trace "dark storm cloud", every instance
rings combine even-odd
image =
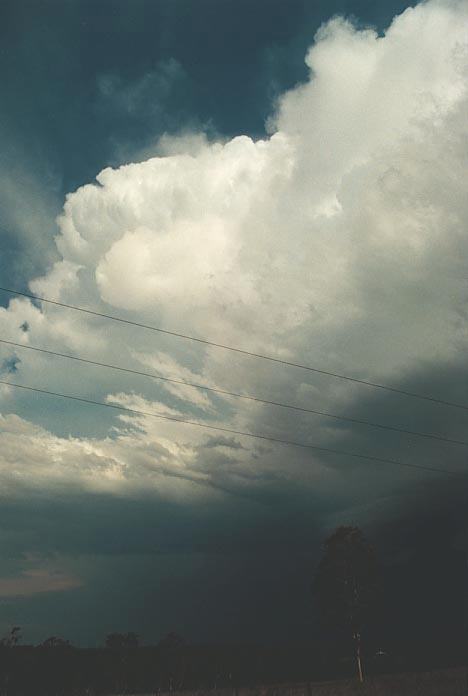
[[[453,556],[464,546],[464,483],[423,472],[410,472],[333,456],[300,456],[289,449],[255,448],[229,437],[212,436],[195,447],[192,461],[180,468],[158,462],[158,483],[177,478],[217,498],[168,501],[163,491],[131,495],[77,493],[73,486],[50,484],[46,491],[32,473],[16,498],[5,495],[0,510],[0,547],[4,559],[3,587],[34,567],[47,575],[54,563],[70,585],[18,600],[8,596],[3,623],[21,623],[36,641],[54,631],[91,644],[111,630],[137,630],[153,641],[174,627],[193,639],[267,638],[284,634],[306,637],[314,624],[308,585],[323,535],[337,523],[360,523],[380,549],[389,568],[407,568],[416,585],[427,579],[432,552],[447,569],[436,574],[441,587],[449,588]],[[1,76],[6,107],[1,130],[0,197],[2,204],[2,284],[19,287],[46,270],[57,257],[52,245],[55,218],[65,193],[90,180],[108,164],[116,165],[151,146],[161,134],[196,128],[225,137],[241,132],[262,136],[272,99],[306,77],[304,54],[318,26],[334,12],[351,13],[382,28],[402,3],[362,3],[248,2],[200,2],[24,2],[3,4]],[[463,448],[368,428],[327,422],[289,412],[267,409],[251,420],[252,431],[275,434],[295,433],[298,439],[348,450],[435,466],[463,469],[466,458]],[[464,439],[465,413],[361,388],[347,404],[346,415]],[[103,436],[117,421],[92,410],[22,397],[13,402],[21,414],[60,435]],[[392,383],[401,388],[468,404],[466,365],[438,362],[413,369]],[[48,387],[73,387],[75,382],[92,397],[97,375],[40,364],[33,377],[49,378]],[[129,480],[165,450],[150,441],[147,450],[130,462]],[[294,379],[277,377],[265,379],[265,386],[294,401]],[[104,393],[116,392],[116,380],[99,373],[99,383]],[[41,448],[73,446],[73,437],[65,442],[40,441]],[[38,450],[30,447],[28,465],[40,467]],[[137,392],[156,399],[161,393],[146,385]],[[334,478],[327,488],[321,479],[319,464]],[[82,451],[82,466],[93,466],[104,457],[100,451],[90,464]],[[120,380],[117,388],[134,393],[129,380]],[[17,363],[9,358],[2,367],[11,371]],[[252,391],[261,370],[253,367]],[[179,434],[175,444],[182,446],[189,438]],[[95,272],[87,271],[89,284],[94,287]],[[74,327],[68,324],[63,332],[69,338]],[[201,409],[199,404],[186,404],[186,410]]]
[[[311,572],[310,551],[319,541],[312,506],[276,505],[271,507],[226,497],[216,506],[192,506],[172,504],[157,498],[145,501],[86,495],[61,499],[31,497],[23,501],[10,501],[2,506],[0,545],[3,557],[12,559],[3,568],[3,576],[16,577],[26,568],[56,566],[64,577],[74,578],[79,589],[69,588],[18,600],[9,597],[3,613],[3,624],[7,625],[9,617],[25,626],[29,640],[41,640],[46,626],[83,643],[92,643],[110,631],[137,628],[147,640],[157,640],[170,630],[177,629],[190,639],[205,640],[242,638],[248,630],[251,638],[264,639],[277,621],[282,620],[296,632],[303,623],[311,604],[294,587],[308,587]],[[276,617],[271,616],[270,601],[277,603]],[[203,628],[199,627],[200,611],[204,613]],[[286,593],[290,596],[286,604],[279,599]],[[115,606],[121,607],[116,617]]]
[[[466,429],[468,417],[468,389],[468,374],[463,359],[447,363],[437,362],[420,365],[391,385],[398,389],[458,404],[461,408],[364,387],[348,408],[347,415],[357,419],[386,424],[408,430],[466,442]],[[466,465],[467,445],[438,441],[403,433],[393,432],[366,426],[349,427],[343,422],[337,431],[340,441],[345,449],[377,453],[378,455],[392,457],[402,462],[431,466],[444,470],[468,474]],[[445,478],[439,476],[435,473],[433,478]]]

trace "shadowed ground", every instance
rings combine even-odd
[[[186,696],[190,694],[194,696],[213,696],[349,696],[357,694],[361,696],[465,696],[467,692],[467,674],[465,668],[452,669],[418,673],[410,673],[369,677],[362,686],[357,680],[346,680],[290,685],[263,686],[254,688],[210,690],[206,692],[202,690],[191,692],[171,692],[171,696]]]

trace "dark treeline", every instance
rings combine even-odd
[[[182,644],[168,648],[164,641],[157,646],[83,649],[65,645],[0,647],[0,694],[7,696],[54,696],[168,692],[172,690],[209,690],[228,687],[233,689],[264,684],[303,682],[349,677],[356,673],[351,649],[346,658],[333,641],[320,641],[304,644],[289,644],[266,647],[243,645],[198,646]],[[442,640],[438,643],[399,644],[384,655],[364,644],[363,651],[367,674],[428,670],[459,665],[463,662],[462,646],[457,650]]]

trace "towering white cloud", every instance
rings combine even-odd
[[[467,335],[467,139],[468,6],[466,2],[428,2],[404,11],[381,37],[372,30],[359,30],[343,19],[334,19],[321,28],[306,58],[310,80],[282,96],[269,123],[270,137],[256,141],[243,135],[226,142],[209,143],[200,138],[184,155],[183,142],[164,142],[169,154],[99,173],[96,181],[68,195],[59,223],[57,246],[63,259],[44,277],[31,281],[32,291],[63,302],[84,305],[187,333],[379,381],[398,381],[427,363],[457,361],[466,349]],[[228,354],[117,327],[46,305],[39,309],[18,299],[0,313],[0,323],[5,337],[55,349],[72,349],[93,359],[136,366],[161,365],[165,373],[223,388],[241,390],[344,412],[358,392],[348,386],[238,358]],[[215,468],[206,433],[129,417],[118,426],[117,438],[86,446],[87,432],[75,432],[81,442],[50,439],[46,451],[61,447],[60,467],[73,485],[134,491],[131,470],[144,489],[157,473],[214,485],[222,480],[236,491],[252,484],[252,468],[266,478],[266,469],[292,480],[324,480],[324,463],[293,452],[285,472],[282,454],[266,453],[254,443],[255,454],[219,444]],[[203,395],[186,389],[160,387],[157,397],[138,381],[122,389],[118,375],[66,371],[68,367],[18,352],[20,381],[136,404],[154,400],[154,409],[168,408],[220,425],[315,441],[341,441],[345,435],[332,424],[302,419],[248,404]],[[18,422],[4,419],[1,426],[9,444],[8,460],[0,453],[0,476],[6,476],[12,459],[26,456],[16,435]],[[85,470],[100,461],[92,476],[75,476],[76,460]],[[6,392],[3,411],[16,407],[12,392]],[[336,485],[335,474],[329,473],[328,485]]]

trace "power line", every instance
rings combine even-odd
[[[397,460],[362,454],[296,441],[283,439],[265,435],[250,433],[220,426],[216,426],[154,412],[149,412],[76,396],[10,382],[0,379],[0,384],[33,392],[68,399],[82,403],[104,407],[133,414],[153,417],[168,421],[181,423],[210,430],[266,441],[307,449],[381,463],[458,476],[461,472],[405,462],[401,462]]]
[[[340,415],[329,412],[308,408],[271,400],[264,399],[251,395],[242,394],[208,386],[168,377],[161,375],[118,366],[110,363],[105,363],[25,344],[15,342],[0,338],[0,343],[71,360],[94,366],[111,369],[118,371],[176,384],[187,386],[195,389],[202,390],[273,406],[330,418],[341,421],[367,426],[438,441],[465,446],[468,446],[468,442],[446,437],[432,433],[421,432],[375,422]]]
[[[0,291],[36,300],[91,315],[100,317],[128,325],[192,341],[205,345],[222,349],[275,363],[308,371],[391,392],[427,401],[468,411],[468,406],[413,392],[370,381],[357,378],[270,356],[205,339],[145,324],[73,305],[52,300],[36,295],[0,287]]]

